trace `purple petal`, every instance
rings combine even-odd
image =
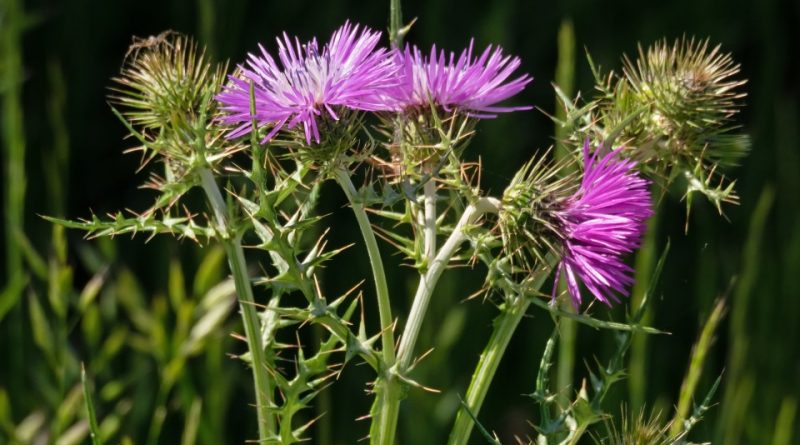
[[[633,283],[633,270],[622,261],[622,255],[631,252],[640,245],[646,227],[645,222],[652,214],[652,209],[648,182],[635,171],[636,162],[619,158],[619,150],[610,152],[601,157],[597,151],[591,152],[587,141],[583,147],[584,173],[580,188],[566,200],[564,208],[556,214],[564,231],[563,244],[563,255],[558,272],[567,278],[568,290],[574,304],[577,308],[582,300],[578,283],[578,279],[596,299],[607,305],[618,301],[617,294],[628,296],[627,287]]]

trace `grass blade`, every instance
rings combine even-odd
[[[713,336],[723,317],[726,311],[725,300],[719,299],[703,327],[699,338],[693,349],[688,371],[681,386],[680,394],[675,416],[673,419],[670,434],[671,437],[677,437],[684,429],[684,420],[688,414],[691,406],[695,390],[700,378],[708,351],[713,341]]]
[[[89,425],[89,431],[92,445],[102,445],[94,407],[84,365],[82,363],[81,368],[81,378],[85,403]]]

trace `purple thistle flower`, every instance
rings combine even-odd
[[[292,39],[284,33],[283,39],[277,38],[279,65],[260,44],[261,55],[249,54],[246,66],[240,66],[241,76],[230,76],[230,82],[216,98],[221,104],[221,109],[228,113],[221,119],[225,124],[239,125],[229,132],[228,137],[233,138],[249,133],[252,129],[252,120],[255,118],[259,126],[274,125],[264,141],[271,139],[282,128],[292,129],[299,124],[303,125],[307,143],[321,142],[317,119],[326,116],[338,121],[337,107],[369,111],[387,110],[386,92],[397,83],[397,68],[384,48],[376,48],[382,33],[347,22],[335,32],[320,52],[316,38],[302,45],[297,38]],[[255,117],[250,113],[250,81],[254,83]]]
[[[627,287],[633,283],[632,269],[621,260],[622,255],[629,253],[639,246],[646,228],[645,221],[653,214],[647,181],[634,171],[636,163],[630,160],[620,159],[616,150],[601,157],[597,151],[591,155],[588,139],[584,146],[584,175],[579,189],[564,201],[565,206],[555,214],[563,232],[563,254],[556,276],[556,284],[560,275],[564,274],[573,303],[576,308],[582,303],[578,280],[582,281],[585,286],[596,299],[608,305],[619,301],[614,292],[628,296]]]
[[[401,68],[403,82],[393,90],[392,96],[398,109],[419,107],[426,108],[432,102],[449,112],[454,108],[464,110],[471,116],[481,118],[493,118],[497,113],[531,109],[531,106],[500,107],[494,105],[520,92],[533,78],[526,73],[512,80],[508,80],[521,63],[518,57],[504,55],[501,48],[488,46],[478,58],[473,57],[474,40],[470,40],[470,46],[462,52],[456,61],[452,51],[447,59],[444,50],[438,52],[434,44],[428,57],[423,56],[421,51],[415,46],[406,45],[405,51],[396,55],[397,62]]]

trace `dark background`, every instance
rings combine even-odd
[[[651,338],[647,358],[646,405],[671,413],[698,329],[716,297],[727,294],[731,308],[712,349],[698,393],[704,395],[717,375],[725,371],[717,402],[691,438],[695,441],[713,440],[720,443],[800,443],[800,430],[787,442],[773,436],[780,423],[796,424],[800,379],[800,205],[800,146],[800,81],[800,3],[788,0],[635,2],[566,1],[548,3],[516,0],[476,1],[403,1],[404,19],[419,18],[408,39],[421,46],[460,50],[474,37],[479,48],[494,42],[522,58],[522,68],[536,79],[515,101],[553,111],[557,29],[565,17],[573,21],[578,45],[576,87],[586,95],[591,94],[593,80],[581,46],[604,68],[619,70],[621,54],[635,55],[637,42],[647,45],[662,37],[698,36],[718,43],[741,64],[747,99],[738,121],[753,138],[753,150],[740,167],[727,171],[736,181],[742,204],[725,208],[725,219],[703,200],[696,200],[685,235],[686,211],[678,193],[661,202],[659,247],[669,238],[673,246],[660,286],[652,324],[673,334]],[[26,143],[27,190],[24,231],[37,249],[48,252],[51,226],[36,215],[53,214],[74,218],[126,208],[142,211],[153,196],[137,188],[147,175],[135,172],[140,158],[121,152],[132,145],[106,103],[109,88],[133,35],[145,37],[170,29],[196,36],[217,60],[239,61],[261,41],[270,49],[278,32],[324,39],[346,19],[385,30],[389,1],[159,1],[25,1],[23,6],[28,18],[21,42],[22,83],[1,88],[20,88]],[[426,349],[443,323],[455,323],[458,334],[444,355],[426,360],[415,375],[427,385],[463,392],[495,311],[478,300],[460,303],[481,284],[482,274],[458,269],[439,283],[443,299],[434,302],[433,318],[424,329],[420,349]],[[516,335],[481,415],[484,424],[510,442],[510,434],[535,434],[523,421],[534,417],[535,405],[520,394],[532,392],[541,351],[553,325],[546,313],[534,309]],[[481,123],[467,156],[484,161],[483,186],[490,193],[499,194],[516,169],[536,151],[553,144],[553,124],[542,112],[520,112]],[[146,293],[157,293],[167,286],[170,258],[183,258],[188,276],[197,262],[198,250],[192,243],[162,238],[144,244],[143,239],[116,239],[119,262],[134,271]],[[31,347],[25,328],[12,328],[11,316],[26,318],[25,297],[0,327],[0,386],[9,391],[15,422],[39,404],[32,379],[16,376],[23,387],[9,388],[15,372],[38,363],[33,349],[22,356],[11,351]],[[454,393],[438,395],[415,391],[404,404],[400,427],[403,443],[441,443],[457,400]],[[363,383],[372,377],[364,366],[351,366],[330,392],[335,443],[351,443],[367,434],[368,421],[352,422],[370,409]],[[237,366],[229,366],[233,389],[227,419],[230,444],[254,437],[254,413],[248,406],[249,375]],[[321,212],[333,212],[325,221],[333,227],[332,246],[358,240],[349,212],[341,211],[344,199],[336,188],[323,189]],[[348,288],[362,278],[351,273],[370,269],[358,248],[348,251],[323,274],[331,295]],[[579,329],[575,379],[586,377],[586,365],[608,356],[613,347],[613,335]],[[394,268],[401,261],[395,256],[389,258],[390,285],[396,294],[411,293],[416,282],[410,270]],[[78,232],[69,232],[70,261],[75,262],[77,287],[90,277],[73,258],[82,241]],[[770,206],[762,230],[749,230],[758,200]],[[607,406],[613,414],[627,398],[626,383],[618,384]],[[161,443],[177,443],[182,422],[167,422]],[[48,170],[48,159],[68,153],[60,171]],[[400,314],[409,302],[397,301],[394,310]],[[26,357],[22,365],[4,357]]]

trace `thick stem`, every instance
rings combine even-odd
[[[401,341],[398,351],[397,362],[392,373],[383,382],[379,396],[382,407],[378,421],[377,428],[373,428],[371,436],[372,443],[383,445],[394,443],[395,433],[399,411],[400,399],[400,389],[393,374],[398,373],[402,375],[409,368],[415,344],[435,285],[452,256],[465,238],[464,230],[469,225],[473,223],[483,214],[489,212],[497,212],[500,204],[495,198],[483,198],[466,209],[453,232],[430,264],[425,274],[421,278]]]
[[[481,407],[500,362],[509,343],[516,329],[530,304],[526,298],[516,296],[499,317],[499,322],[495,322],[494,329],[488,343],[480,357],[478,364],[474,373],[464,403],[476,417]],[[474,424],[473,420],[462,407],[458,413],[447,444],[466,444]]]
[[[3,2],[0,32],[0,64],[3,68],[2,110],[0,114],[2,121],[2,148],[4,183],[3,221],[5,240],[6,281],[0,300],[0,320],[8,316],[7,327],[0,332],[4,336],[3,345],[9,346],[3,360],[10,372],[4,386],[8,388],[12,399],[24,395],[19,389],[25,386],[20,377],[25,375],[26,348],[15,347],[9,339],[21,339],[25,337],[22,312],[23,306],[17,303],[23,294],[26,280],[23,251],[18,241],[25,228],[25,214],[26,176],[25,161],[26,147],[23,109],[22,104],[22,87],[24,82],[21,38],[25,21],[24,2],[20,0],[11,0]]]
[[[412,305],[408,320],[404,329],[398,351],[398,368],[403,373],[408,367],[413,356],[414,347],[416,343],[423,320],[436,284],[442,273],[449,263],[450,259],[466,237],[464,230],[485,213],[499,211],[499,201],[493,198],[481,198],[475,204],[468,206],[455,228],[429,266],[425,274],[421,278]]]
[[[469,387],[467,391],[465,403],[467,408],[473,415],[477,416],[502,358],[515,331],[530,304],[532,298],[538,298],[521,295],[512,295],[507,301],[503,311],[495,322],[492,334],[480,358]],[[462,445],[467,443],[474,424],[473,418],[463,407],[458,413],[448,441],[448,445]],[[546,264],[528,288],[532,293],[539,290],[550,273],[557,260],[555,256],[549,255]]]
[[[574,91],[575,67],[575,33],[571,20],[565,18],[561,23],[558,34],[558,61],[555,76],[556,82],[564,96],[557,95],[555,103],[556,123],[554,128],[556,147],[554,151],[555,158],[559,161],[572,156],[571,150],[565,142],[569,137],[572,130],[569,126],[560,123],[568,121],[567,109],[562,102],[561,97],[573,97]],[[577,323],[567,318],[561,318],[559,322],[558,349],[556,388],[559,402],[564,406],[568,405],[571,393],[568,389],[573,384],[573,373],[575,358]],[[575,312],[570,302],[561,303],[563,311]],[[559,285],[559,292],[564,291],[566,287],[565,279],[553,285]],[[570,164],[569,171],[574,171],[574,164]]]
[[[229,228],[227,216],[227,206],[213,175],[207,168],[202,168],[200,172],[202,187],[213,211],[216,223],[221,234],[220,239],[226,252],[231,272],[233,277],[243,319],[245,334],[252,361],[251,365],[255,387],[260,442],[264,443],[274,435],[276,425],[274,417],[270,413],[273,389],[267,371],[265,357],[260,328],[260,323],[255,304],[254,297],[240,240]]]
[[[570,391],[573,381],[573,372],[575,361],[575,354],[577,331],[578,325],[576,321],[565,318],[560,318],[558,327],[559,335],[558,357],[556,375],[556,388],[559,402],[565,407],[569,402]],[[574,313],[575,309],[569,301],[556,303],[561,305],[561,309],[566,312]],[[559,286],[559,292],[566,290],[566,283],[562,279],[561,283],[553,283]]]

